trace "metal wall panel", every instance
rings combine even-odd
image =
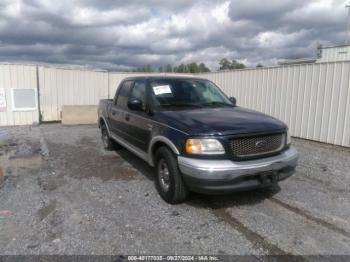
[[[2,112],[0,112],[0,126],[28,125],[35,124],[39,122],[39,116],[38,109],[27,111],[14,111],[12,101],[12,94],[11,89],[32,89],[37,90],[36,71],[36,66],[27,65],[3,64],[0,67],[0,88],[3,88],[5,90],[6,104],[6,109]]]
[[[350,45],[346,46],[344,46],[330,47],[322,48],[321,52],[321,56],[318,60],[317,58],[317,63],[322,62],[350,61]]]
[[[137,75],[137,76],[150,75],[158,75],[160,74],[124,73],[118,73],[103,71],[96,71],[48,67],[40,66],[39,69],[40,106],[42,121],[60,121],[62,108],[63,105],[98,105],[100,99],[113,98],[117,87],[124,78]]]
[[[254,69],[250,69],[202,74],[196,76],[210,79],[217,84],[230,96],[235,96],[241,106],[264,112],[280,119],[288,124],[293,136],[350,147],[350,61],[345,62],[337,62],[295,65]],[[60,121],[62,105],[97,105],[100,99],[113,98],[117,87],[124,78],[137,75],[160,75],[158,74],[123,73],[69,69],[39,66],[38,73],[40,109],[43,121]],[[36,66],[26,65],[0,65],[0,87],[5,89],[7,106],[5,112],[0,112],[0,126],[25,125],[39,122],[38,110],[26,112],[13,112],[12,106],[11,88],[30,88],[37,89],[37,77]],[[191,74],[169,74],[180,76],[191,76]]]
[[[240,70],[202,74],[200,76],[211,80],[221,87],[227,95],[236,97],[239,105],[245,107],[263,112],[276,117],[287,123],[293,136],[328,143],[350,147],[350,61],[345,62],[337,62],[295,65],[265,68]]]
[[[42,121],[60,121],[62,108],[63,105],[97,105],[100,99],[108,98],[108,71],[96,71],[82,70],[47,67],[40,66],[39,71],[40,108],[41,111]]]

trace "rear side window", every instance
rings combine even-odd
[[[130,98],[136,98],[140,99],[143,103],[143,109],[145,109],[146,99],[146,84],[144,80],[137,80],[135,82],[130,95]]]
[[[132,84],[132,81],[125,81],[118,92],[116,100],[116,105],[120,107],[125,108],[127,107],[127,102],[131,88]]]

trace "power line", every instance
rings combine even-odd
[[[346,5],[345,7],[348,8],[348,14],[347,23],[346,38],[346,44],[348,45],[350,44],[349,42],[350,38],[349,40],[350,31],[349,33],[350,29],[350,0]]]

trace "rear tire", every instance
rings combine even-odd
[[[181,173],[178,167],[177,159],[174,155],[171,150],[164,146],[157,150],[155,157],[156,169],[156,177],[155,181],[156,187],[162,199],[171,204],[176,204],[181,203],[185,201],[189,193],[183,181]]]
[[[104,148],[109,151],[120,149],[122,147],[119,144],[110,138],[108,130],[105,124],[102,124],[101,127],[101,136]]]

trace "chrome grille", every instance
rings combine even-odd
[[[240,158],[260,156],[272,154],[277,153],[283,149],[285,144],[285,134],[273,134],[271,135],[257,136],[232,139],[230,145],[232,152],[233,156]]]

